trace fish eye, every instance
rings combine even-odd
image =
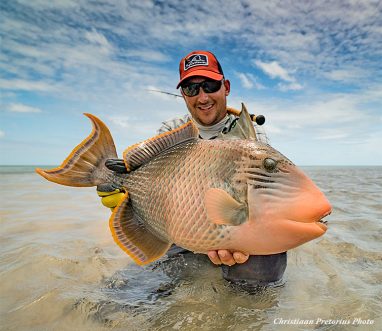
[[[277,165],[277,161],[271,158],[265,158],[263,162],[263,165],[266,170],[270,172],[274,171],[276,169]]]

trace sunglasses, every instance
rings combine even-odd
[[[200,88],[202,88],[205,93],[212,93],[216,92],[220,89],[222,85],[222,81],[210,80],[206,80],[204,81],[199,83],[195,83],[189,82],[191,83],[185,83],[185,84],[181,86],[183,92],[186,96],[191,97],[195,96],[199,94]]]

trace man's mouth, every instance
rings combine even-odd
[[[206,112],[210,110],[211,108],[212,110],[213,104],[209,104],[207,105],[199,105],[198,108],[199,109],[204,112]]]

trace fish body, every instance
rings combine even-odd
[[[222,189],[237,201],[244,205],[246,201],[246,194],[244,186],[236,182],[235,174],[242,155],[249,146],[245,146],[246,141],[232,141],[202,140],[198,139],[186,142],[174,148],[163,153],[128,176],[124,185],[129,193],[132,206],[140,218],[145,220],[152,231],[157,233],[161,238],[193,251],[202,252],[224,246],[224,242],[230,239],[231,226],[220,225],[209,221],[205,201],[206,192],[211,189]]]
[[[88,115],[94,124],[93,133],[80,144],[58,168],[50,170],[37,169],[38,173],[56,183],[73,186],[88,186],[110,183],[124,188],[127,193],[110,218],[110,228],[116,243],[139,264],[143,265],[157,259],[166,253],[172,243],[195,252],[206,253],[210,250],[225,249],[256,255],[274,254],[286,251],[322,235],[328,229],[321,219],[331,212],[331,206],[323,194],[311,180],[287,158],[270,146],[256,140],[248,114],[244,107],[238,127],[231,135],[213,140],[200,140],[194,123],[190,122],[174,130],[129,147],[123,157],[128,174],[117,174],[103,166],[106,159],[116,157],[115,147],[108,129],[101,121],[92,115]]]

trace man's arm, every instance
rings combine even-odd
[[[190,122],[191,116],[187,114],[181,117],[178,117],[162,122],[162,126],[157,130],[157,134],[161,134],[175,129],[188,122],[189,120]]]

